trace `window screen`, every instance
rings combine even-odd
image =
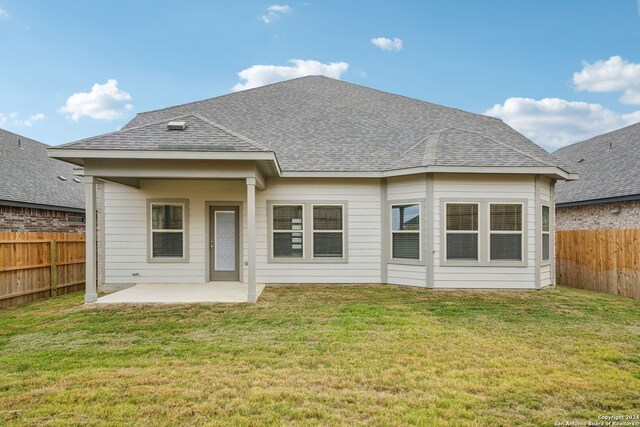
[[[272,207],[273,223],[273,257],[303,258],[303,242],[304,238],[303,221],[303,205],[275,205]]]
[[[447,259],[454,260],[478,260],[478,233],[447,233]]]
[[[446,208],[446,256],[448,260],[469,260],[474,261],[478,260],[478,241],[479,237],[478,228],[478,204],[447,203]]]
[[[491,234],[490,239],[490,260],[509,260],[518,261],[522,259],[522,234]]]
[[[550,237],[549,233],[543,233],[542,238],[542,259],[545,260],[549,260],[550,258]]]
[[[490,260],[514,261],[518,261],[522,260],[522,204],[490,204]]]
[[[456,231],[467,231],[471,230],[476,231],[478,230],[478,204],[447,204],[447,230]]]
[[[184,258],[184,205],[180,204],[157,204],[153,203],[151,206],[151,224],[152,258]]]
[[[419,204],[407,204],[405,205],[392,205],[391,210],[392,252],[392,258],[401,259],[409,259],[420,260],[420,235],[421,223],[420,208]]]
[[[313,208],[313,257],[343,257],[343,205],[315,205]]]
[[[546,261],[550,259],[550,210],[549,206],[542,205],[542,259]]]

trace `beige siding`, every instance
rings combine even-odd
[[[205,235],[206,201],[245,202],[245,192],[244,181],[184,180],[142,180],[140,189],[107,182],[104,187],[105,231],[105,259],[104,280],[107,285],[145,283],[205,283],[206,267],[206,247],[209,239]],[[189,240],[188,245],[189,263],[147,263],[147,200],[156,198],[181,199],[189,199]],[[246,224],[246,216],[243,208],[243,224]],[[244,252],[242,259],[247,258]],[[241,246],[246,249],[246,243]]]
[[[434,283],[436,288],[535,288],[535,188],[534,177],[530,175],[469,175],[435,174],[434,181]],[[441,199],[485,199],[497,202],[501,200],[518,199],[526,199],[528,207],[527,214],[527,230],[525,253],[528,263],[527,267],[479,266],[441,266],[443,236],[441,229],[441,220],[445,219],[441,207]]]
[[[548,178],[542,177],[540,181],[540,194],[541,204],[549,205],[551,201],[551,182]],[[552,284],[551,277],[551,267],[550,262],[545,262],[543,261],[540,268],[540,287],[548,286]],[[554,257],[554,254],[550,253],[550,257]],[[542,239],[540,239],[540,244],[542,244]],[[551,205],[549,209],[552,209]],[[542,218],[540,222],[541,225]],[[541,250],[540,254],[543,252]]]
[[[426,240],[425,236],[426,224],[426,214],[423,203],[421,215],[422,229],[422,261],[423,265],[413,265],[388,263],[387,270],[388,284],[427,287],[427,275],[425,259],[425,250]],[[387,182],[387,199],[389,203],[420,200],[424,202],[426,199],[426,177],[424,174],[389,178]],[[385,236],[384,240],[385,244],[389,245],[389,254],[391,250],[390,236]]]
[[[433,209],[434,288],[535,288],[535,205],[535,182],[533,176],[436,174],[433,179],[434,200],[427,200],[427,177],[423,174],[404,177],[389,178],[387,182],[387,202],[424,201],[422,213],[422,239],[423,259],[418,266],[385,261],[388,284],[429,287],[426,257],[431,249],[426,239],[427,216],[425,207],[431,202]],[[263,283],[380,283],[382,279],[383,245],[390,245],[390,236],[382,234],[383,204],[380,179],[302,179],[269,179],[266,190],[256,192],[256,242],[257,282]],[[206,283],[207,247],[209,238],[206,234],[206,202],[236,202],[242,204],[242,236],[246,238],[245,182],[214,180],[142,180],[140,190],[108,182],[104,186],[104,282],[107,286],[141,283]],[[526,245],[527,267],[478,266],[460,267],[440,265],[441,249],[441,199],[483,199],[495,201],[526,198],[528,204]],[[267,209],[268,201],[311,202],[347,202],[347,262],[323,263],[312,262],[282,263],[269,262]],[[189,261],[185,263],[147,263],[147,199],[189,199]],[[541,284],[550,283],[550,266],[542,266],[540,272]],[[246,242],[243,238],[241,260],[243,271],[241,277],[246,281]],[[548,180],[542,180],[541,199],[548,200],[550,189]]]
[[[262,283],[381,283],[381,251],[380,180],[376,179],[269,179],[266,191],[258,191],[256,195],[256,218],[257,236],[256,240],[257,272],[257,282]],[[301,263],[268,263],[268,242],[267,205],[268,201],[313,202],[347,201],[347,247],[348,263],[319,263],[315,262]],[[311,238],[310,230],[306,231],[305,238]]]

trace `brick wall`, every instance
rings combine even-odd
[[[556,230],[601,229],[635,229],[640,228],[640,201],[627,201],[625,202],[598,204],[581,206],[565,207],[556,209]],[[619,208],[619,213],[613,213],[612,210]]]
[[[84,213],[79,213],[19,207],[5,206],[0,206],[0,231],[5,232],[85,232]],[[82,218],[82,222],[76,222],[72,220],[75,218]]]

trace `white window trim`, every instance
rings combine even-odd
[[[444,203],[444,215],[442,216],[443,226],[445,232],[443,237],[442,244],[444,249],[442,255],[445,263],[449,265],[478,265],[480,262],[481,252],[480,247],[481,243],[480,225],[481,227],[481,205],[479,202],[471,201],[466,202],[464,201],[449,201]],[[448,255],[447,246],[448,240],[447,238],[448,234],[477,234],[477,259],[448,259],[447,253]],[[476,230],[449,230],[447,218],[448,214],[448,205],[473,205],[477,206],[477,226]]]
[[[389,263],[396,264],[421,265],[425,265],[423,243],[424,245],[423,228],[423,223],[424,219],[423,215],[424,209],[423,210],[424,199],[419,199],[417,200],[395,200],[389,203],[388,209],[389,221],[389,241],[388,245],[389,255]],[[417,233],[419,237],[419,258],[393,258],[393,233]],[[412,205],[417,205],[419,210],[418,230],[393,230],[393,208],[400,206],[409,206]]]
[[[525,242],[526,238],[524,230],[525,230],[525,204],[521,202],[506,202],[492,201],[487,204],[487,223],[488,237],[486,242],[487,248],[488,263],[492,264],[499,263],[513,263],[518,264],[522,263],[525,257],[525,248],[526,250]],[[521,205],[521,228],[519,231],[505,230],[491,230],[491,207],[494,205]],[[521,253],[520,259],[505,260],[501,259],[493,260],[491,258],[491,234],[496,234],[521,235]]]
[[[541,203],[541,213],[540,211],[541,219],[540,224],[541,230],[541,235],[544,236],[545,234],[549,236],[548,242],[549,244],[549,258],[544,260],[544,255],[543,248],[541,248],[540,253],[540,257],[541,265],[544,266],[550,265],[551,259],[550,261],[551,255],[551,244],[552,246],[551,237],[551,210],[550,205],[546,203]],[[544,231],[544,217],[543,215],[544,207],[547,207],[549,210],[549,230]],[[541,237],[540,243],[542,246],[544,241]]]
[[[147,241],[148,245],[147,258],[148,263],[184,263],[189,262],[188,255],[188,229],[189,227],[188,200],[184,199],[149,199],[147,202],[147,223],[148,237]],[[183,239],[183,255],[180,257],[161,257],[153,256],[153,232],[172,233],[182,233]],[[156,229],[153,228],[153,216],[152,211],[154,205],[167,206],[182,206],[182,229],[178,230]]]
[[[528,207],[531,200],[523,198],[439,198],[440,211],[439,215],[440,223],[440,266],[445,267],[468,267],[472,266],[485,267],[527,267],[529,262],[529,253],[528,248],[530,228],[529,227],[529,212]],[[521,204],[523,217],[522,228],[523,239],[522,240],[522,261],[497,260],[489,261],[490,253],[489,254],[490,245],[490,204]],[[478,261],[468,260],[448,260],[446,257],[446,237],[447,233],[446,224],[446,206],[449,204],[478,204],[478,223],[479,233],[478,242],[479,248]],[[469,232],[465,230],[459,232],[464,233]]]
[[[273,203],[270,208],[271,213],[270,217],[271,225],[271,252],[273,259],[282,260],[304,260],[306,256],[305,250],[306,242],[306,238],[305,233],[306,229],[305,222],[305,207],[304,203]],[[275,230],[273,227],[273,211],[275,207],[281,207],[284,206],[302,207],[301,224],[301,230]],[[302,257],[293,257],[275,256],[275,241],[274,237],[276,233],[285,234],[290,234],[297,233],[302,234]]]
[[[324,260],[340,260],[345,258],[346,246],[344,229],[345,229],[346,218],[345,213],[345,205],[340,203],[312,203],[310,211],[311,221],[312,226],[311,231],[311,252],[310,254],[312,259],[317,260],[321,259]],[[315,230],[314,211],[315,206],[339,207],[341,208],[342,218],[342,229],[338,230]],[[314,233],[341,233],[342,249],[342,256],[315,256],[314,239]]]
[[[297,263],[320,264],[324,263],[331,264],[335,264],[348,263],[348,201],[344,200],[303,200],[296,199],[292,200],[267,200],[267,219],[268,247],[267,262],[272,263],[293,264]],[[313,257],[313,205],[324,206],[342,206],[343,222],[343,257]],[[303,230],[306,230],[303,236],[303,257],[274,257],[274,251],[273,206],[284,206],[303,206]],[[278,230],[284,232],[290,232],[292,231]],[[311,239],[306,237],[311,235]]]

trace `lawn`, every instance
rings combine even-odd
[[[80,293],[0,311],[0,425],[145,425],[259,425],[268,424],[323,425],[343,424],[404,425],[553,425],[554,421],[596,421],[600,414],[640,414],[640,301],[567,288],[528,292],[449,292],[385,286],[340,287],[313,286],[266,288],[257,304],[220,305],[84,307]]]

